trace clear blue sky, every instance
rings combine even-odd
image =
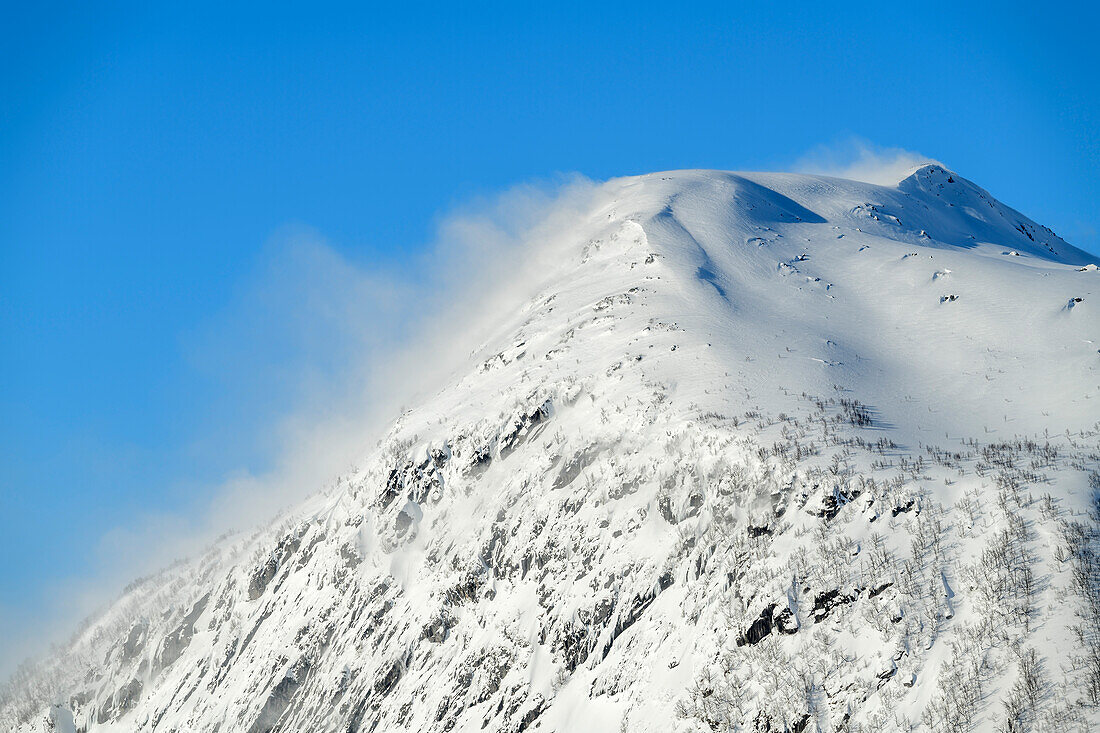
[[[307,225],[360,267],[400,267],[428,243],[440,212],[470,196],[571,170],[596,178],[674,168],[785,169],[810,149],[858,138],[932,155],[1084,249],[1100,252],[1100,65],[1095,34],[1100,18],[1090,4],[1026,3],[879,3],[826,8],[783,3],[537,4],[539,8],[393,3],[363,6],[201,3],[132,5],[4,3],[0,42],[0,622],[47,612],[46,588],[88,571],[100,535],[147,510],[185,511],[204,500],[203,487],[242,466],[259,471],[271,458],[269,444],[256,437],[260,424],[288,409],[289,391],[268,371],[253,384],[196,364],[191,345],[232,310],[263,261],[272,236],[289,225]],[[249,347],[250,364],[295,362],[294,345],[261,333]]]

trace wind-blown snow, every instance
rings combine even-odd
[[[944,167],[928,164],[889,187],[807,175],[679,171],[612,180],[591,192],[586,212],[531,246],[538,267],[500,308],[487,340],[472,344],[467,371],[432,398],[400,416],[378,446],[363,450],[362,466],[259,533],[226,538],[201,557],[138,583],[55,656],[12,681],[0,722],[14,729],[161,730],[800,730],[985,729],[1004,724],[1058,730],[1100,725],[1100,583],[1097,579],[1096,495],[1100,488],[1100,279],[1088,256]]]

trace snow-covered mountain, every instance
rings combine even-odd
[[[890,188],[821,176],[681,171],[612,180],[594,190],[585,215],[538,243],[537,297],[500,312],[491,338],[477,345],[464,374],[422,405],[401,415],[376,448],[363,447],[362,466],[262,531],[223,540],[203,556],[138,583],[56,655],[12,681],[0,712],[0,726],[17,730],[213,731],[332,731],[1089,730],[1100,726],[1100,277],[1089,256],[947,169],[929,164]]]

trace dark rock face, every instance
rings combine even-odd
[[[310,662],[303,658],[274,686],[257,718],[249,729],[249,733],[269,733],[276,730],[280,719],[291,703],[297,691],[303,686],[310,672]]]
[[[262,596],[269,584],[301,545],[301,534],[292,534],[284,537],[277,547],[270,555],[266,561],[253,571],[248,588],[248,600],[255,600]]]
[[[380,695],[386,695],[396,686],[402,675],[403,671],[403,665],[399,662],[393,662],[386,673],[375,682],[374,691]]]
[[[142,693],[143,685],[139,680],[134,679],[122,687],[109,697],[101,707],[96,717],[97,724],[103,724],[116,720],[135,707]]]
[[[892,516],[895,517],[902,513],[908,512],[913,510],[916,504],[915,499],[910,499],[906,504],[894,507],[891,511]]]
[[[843,594],[837,589],[833,589],[816,595],[813,608],[811,612],[814,618],[815,623],[824,620],[834,608],[853,602],[857,596],[851,595]]]
[[[159,672],[173,664],[182,654],[190,642],[194,633],[194,625],[205,610],[210,598],[210,593],[207,593],[195,604],[176,629],[167,635],[162,642],[155,658],[154,667],[155,672]]]
[[[144,647],[149,624],[143,621],[139,621],[132,626],[123,645],[121,661],[124,663],[136,659],[138,655]]]
[[[770,633],[773,627],[772,614],[775,609],[775,604],[770,604],[764,608],[759,616],[741,636],[737,641],[738,646],[750,645],[758,643]]]
[[[436,644],[442,643],[447,640],[448,632],[455,625],[456,621],[449,613],[445,612],[425,626],[422,633],[421,638]]]
[[[517,449],[520,445],[534,437],[537,433],[536,429],[544,423],[552,414],[552,404],[550,400],[546,400],[534,411],[522,415],[514,420],[510,428],[501,436],[499,444],[499,454],[501,459],[505,458]]]
[[[398,514],[395,520],[395,531],[398,537],[402,537],[406,534],[413,523],[413,517],[402,509]]]
[[[786,634],[796,633],[798,629],[791,610],[785,607],[778,611],[775,603],[766,605],[760,615],[737,640],[737,646],[753,645],[758,643],[774,630]]]

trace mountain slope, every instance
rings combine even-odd
[[[1100,724],[1100,591],[1095,510],[1100,483],[1100,276],[1086,255],[951,171],[925,165],[891,188],[817,176],[684,171],[613,180],[593,192],[587,214],[533,247],[532,298],[503,310],[461,377],[398,420],[357,469],[262,532],[226,539],[204,556],[139,583],[60,654],[11,687],[0,722],[13,729],[162,730],[855,730],[992,728],[1081,729]]]

